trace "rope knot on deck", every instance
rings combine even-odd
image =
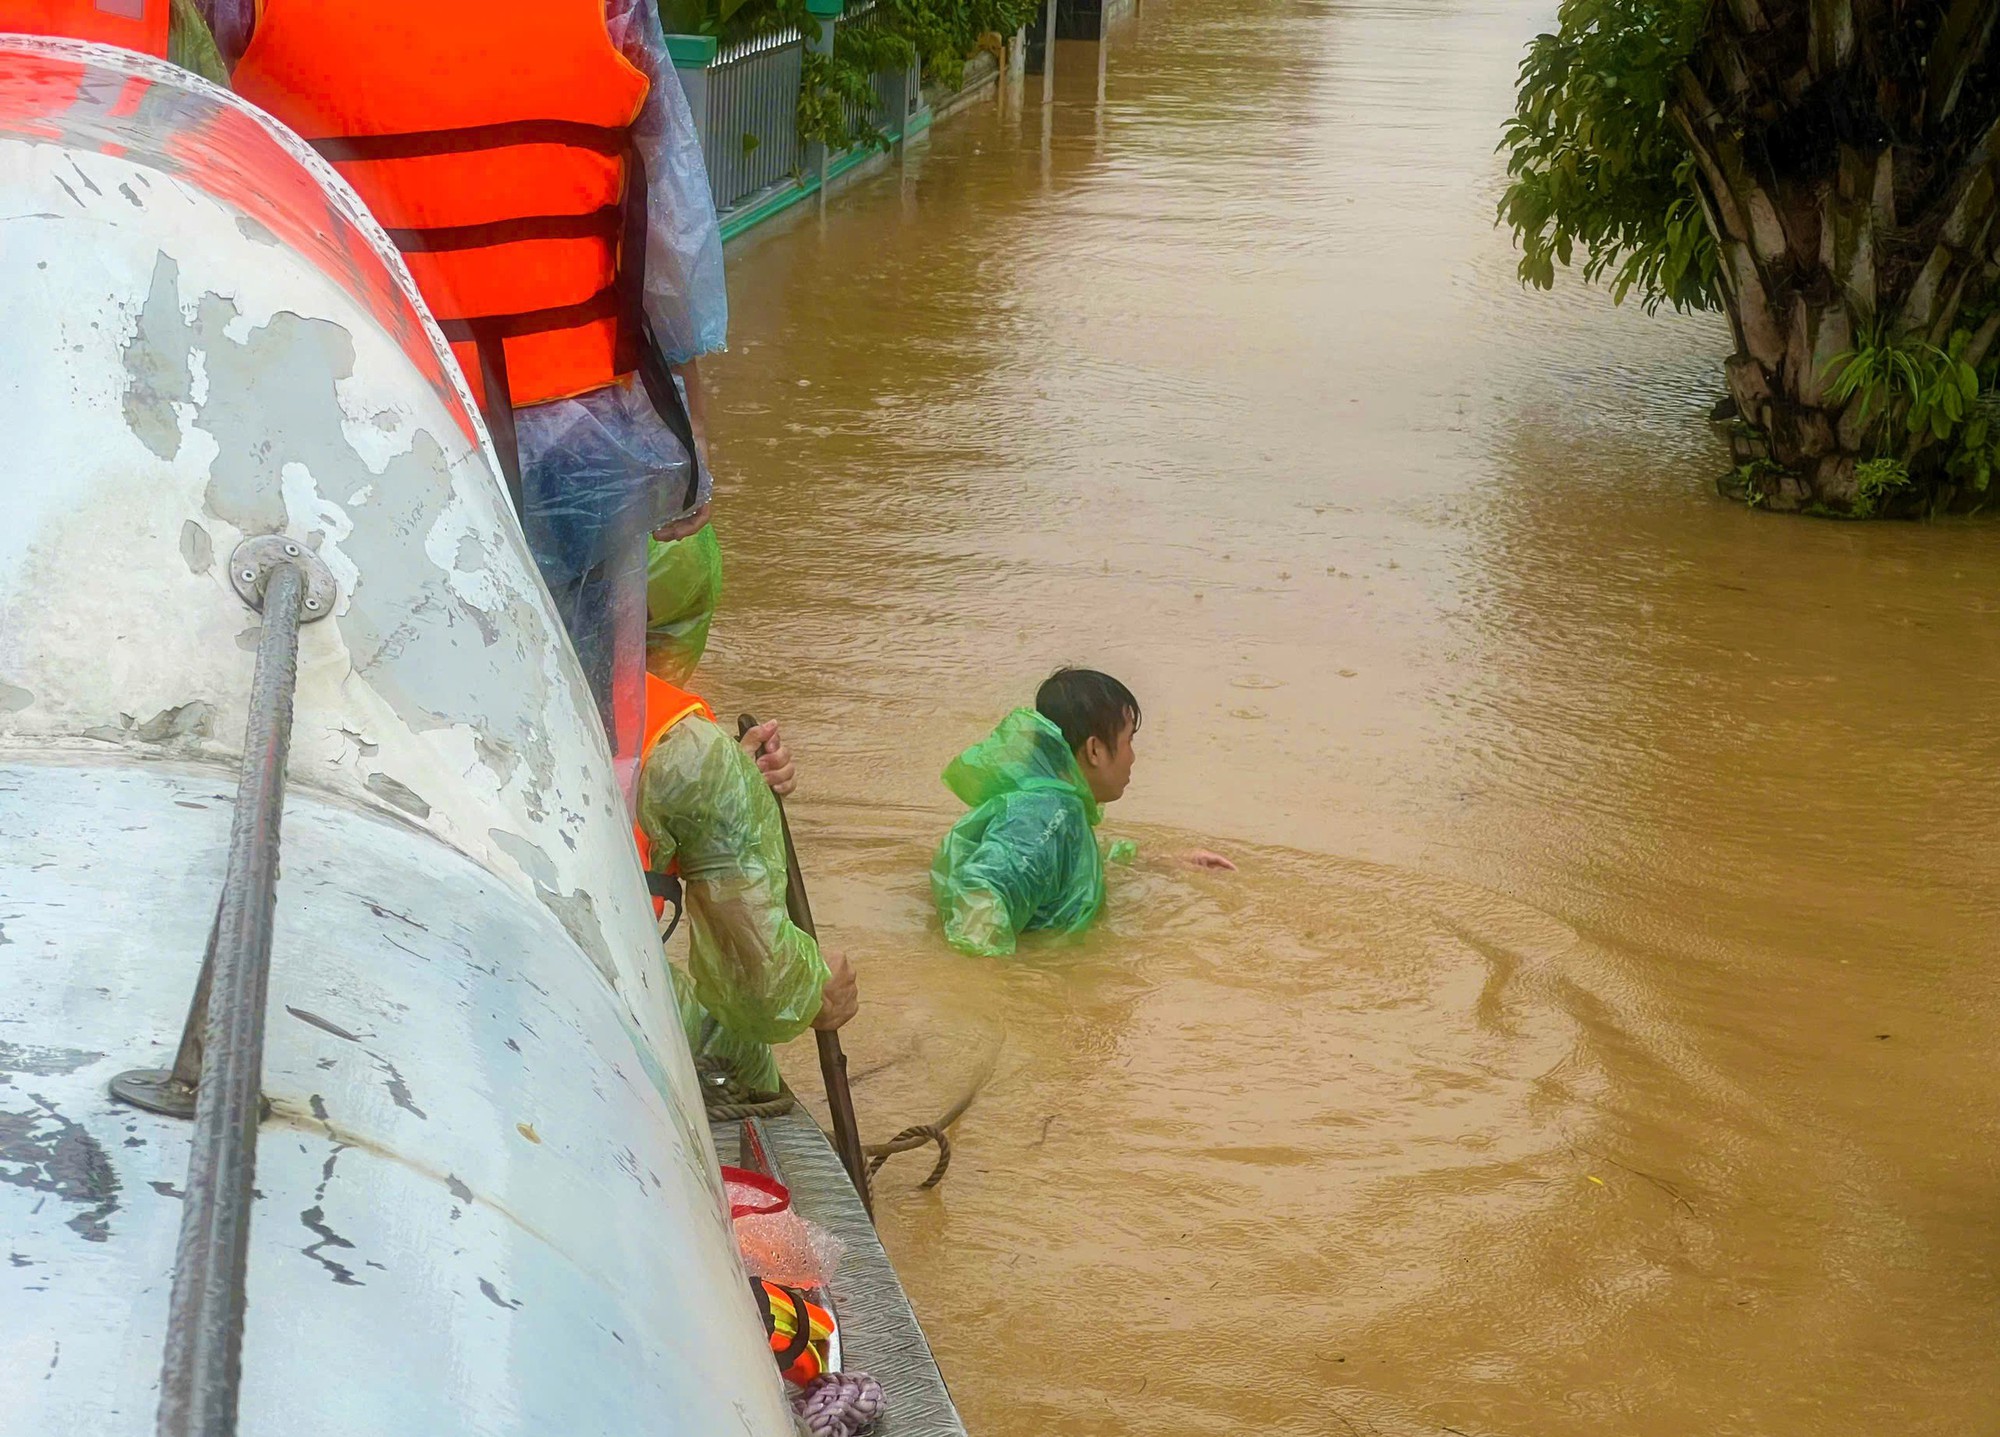
[[[879,1382],[865,1372],[826,1374],[813,1380],[792,1397],[792,1405],[803,1429],[813,1437],[853,1437],[873,1424],[886,1406],[886,1397]]]

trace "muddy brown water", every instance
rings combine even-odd
[[[846,1033],[869,1137],[933,1116],[997,1053],[941,1189],[917,1192],[924,1158],[899,1158],[879,1180],[880,1223],[974,1434],[1035,1434],[1968,1434],[2000,1431],[1995,935],[2000,931],[2000,535],[1988,524],[1857,527],[1753,515],[1712,495],[1723,454],[1704,424],[1726,338],[1714,319],[1648,318],[1580,288],[1524,295],[1491,215],[1501,170],[1492,150],[1522,43],[1551,20],[1549,4],[1148,0],[1108,48],[1063,44],[1055,105],[980,106],[827,208],[732,249],[733,352],[712,367],[728,586],[703,684],[723,703],[783,715],[806,769],[795,811],[823,928],[862,964],[865,1010]],[[1238,876],[1120,873],[1098,931],[1003,962],[957,957],[937,937],[924,872],[954,809],[938,770],[1066,659],[1122,675],[1146,705],[1135,784],[1104,827],[1156,856],[1200,842],[1239,858]],[[787,1055],[802,1089],[815,1082],[805,1045]]]

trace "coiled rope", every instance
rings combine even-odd
[[[781,1117],[790,1113],[797,1105],[795,1096],[782,1081],[776,1094],[753,1091],[736,1078],[725,1064],[713,1058],[697,1058],[697,1070],[703,1094],[705,1113],[710,1123]]]
[[[950,1166],[952,1150],[947,1130],[965,1114],[991,1075],[1000,1050],[996,1047],[962,1096],[934,1122],[907,1127],[886,1142],[866,1145],[863,1150],[869,1161],[866,1172],[871,1180],[890,1157],[934,1144],[939,1154],[929,1175],[918,1186],[920,1191],[930,1189],[942,1181]],[[786,1116],[797,1107],[796,1095],[783,1083],[776,1094],[754,1092],[741,1083],[721,1061],[703,1057],[697,1061],[707,1119],[714,1123]]]
[[[792,1397],[792,1407],[804,1429],[814,1437],[853,1437],[874,1423],[886,1406],[886,1398],[880,1383],[870,1375],[860,1372],[829,1373],[814,1379]]]
[[[950,1142],[943,1123],[917,1125],[903,1130],[886,1143],[869,1145],[863,1149],[870,1159],[867,1170],[871,1180],[891,1156],[933,1143],[938,1147],[938,1157],[930,1174],[918,1185],[920,1190],[932,1188],[946,1175],[951,1159]]]
[[[949,1168],[952,1152],[947,1130],[967,1111],[991,1075],[997,1063],[1000,1049],[996,1044],[959,1100],[934,1122],[907,1127],[887,1142],[865,1146],[864,1153],[871,1159],[867,1170],[871,1179],[891,1156],[933,1144],[938,1148],[938,1157],[930,1173],[919,1185],[920,1190],[930,1189],[941,1181]]]

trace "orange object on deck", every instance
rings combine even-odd
[[[62,37],[110,44],[164,58],[168,55],[170,28],[170,0],[0,0],[0,32]]]
[[[752,1288],[767,1333],[769,1344],[785,1380],[803,1386],[821,1375],[825,1369],[829,1339],[836,1330],[835,1318],[828,1310],[811,1301],[804,1291],[759,1279],[752,1279]]]

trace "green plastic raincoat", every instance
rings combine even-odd
[[[675,685],[686,685],[703,652],[722,587],[721,553],[712,524],[686,538],[667,542],[649,540],[647,587],[647,668]]]
[[[756,765],[732,737],[707,719],[692,715],[669,728],[644,761],[638,784],[638,821],[651,843],[656,868],[676,859],[683,887],[689,945],[686,971],[668,964],[684,1029],[696,1058],[717,1058],[746,1088],[765,1094],[779,1089],[779,1072],[770,1046],[801,1035],[818,1011],[828,970],[813,939],[790,922],[785,907],[787,864],[778,807]]]
[[[1078,931],[1094,920],[1105,900],[1104,867],[1093,830],[1103,814],[1058,726],[1034,710],[1023,708],[1008,715],[988,738],[968,749],[944,769],[943,782],[973,809],[958,821],[940,845],[931,868],[932,893],[950,943],[962,952],[1003,956],[1015,950],[1017,933],[1035,929]]]
[[[230,87],[229,71],[218,49],[212,30],[195,0],[170,0],[170,13],[168,58],[172,62],[226,89]],[[111,9],[106,5],[99,5],[103,9]]]

